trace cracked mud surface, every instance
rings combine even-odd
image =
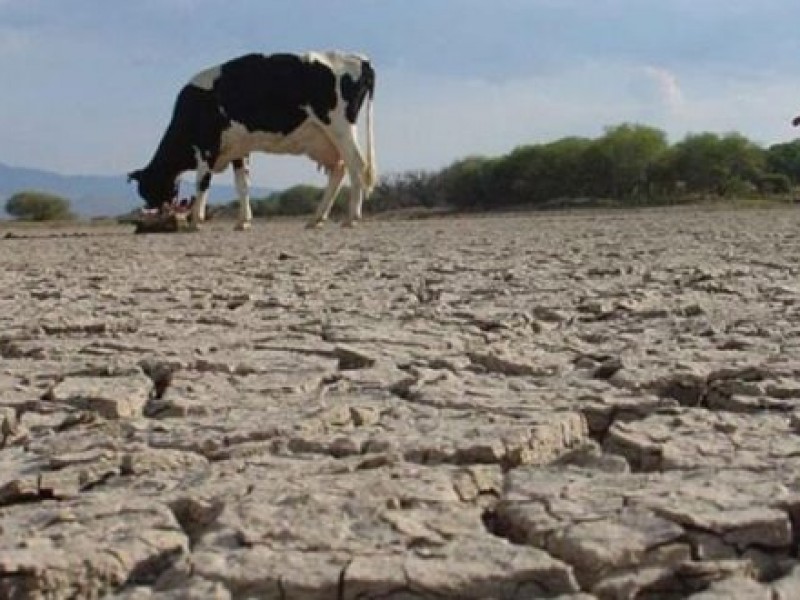
[[[76,230],[69,234],[32,229],[0,240],[0,598],[63,598],[472,599],[761,598],[777,600],[800,597],[800,211],[654,210],[364,223],[360,229],[305,231],[298,222],[267,223],[241,234],[217,223],[196,234],[136,236],[121,228]]]

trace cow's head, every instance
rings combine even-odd
[[[128,182],[136,181],[139,194],[145,202],[148,209],[159,208],[166,204],[172,203],[179,193],[178,182],[177,178],[165,176],[161,176],[145,169],[141,169],[128,174]]]

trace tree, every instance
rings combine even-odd
[[[495,168],[498,163],[498,159],[490,159],[483,157],[468,157],[452,164],[440,172],[437,183],[439,187],[442,204],[465,209],[491,209],[497,197],[497,189],[495,175]]]
[[[733,193],[738,189],[755,189],[763,176],[766,168],[766,154],[762,148],[739,133],[730,133],[723,136],[721,140],[724,161],[726,162],[729,175],[724,194],[729,194],[728,189]]]
[[[364,209],[372,213],[395,209],[418,207],[430,208],[436,206],[441,199],[438,194],[438,185],[434,175],[425,171],[408,171],[401,173],[382,177],[376,186],[368,200],[364,205]]]
[[[501,204],[514,205],[533,204],[541,202],[545,199],[542,190],[542,176],[545,172],[544,164],[545,160],[543,147],[537,144],[518,147],[508,154],[497,161],[494,170],[494,183],[497,187],[495,194]]]
[[[592,141],[583,138],[567,137],[547,144],[522,146],[517,148],[494,163],[492,181],[495,188],[496,204],[519,205],[538,205],[557,198],[579,197],[585,194],[586,174],[585,163],[586,151]]]
[[[792,184],[800,184],[800,139],[796,139],[790,142],[777,144],[768,147],[766,155],[766,161],[767,167],[771,172],[784,175],[789,179]]]
[[[283,215],[303,215],[313,213],[322,198],[323,190],[315,186],[301,184],[294,186],[276,194],[277,200],[277,213]]]
[[[674,146],[672,160],[673,176],[686,184],[687,191],[723,195],[733,195],[756,186],[763,175],[765,167],[765,152],[757,145],[738,133],[730,133],[723,136],[714,133],[688,134],[681,142]]]
[[[69,200],[49,193],[34,191],[23,191],[12,196],[7,200],[5,209],[8,214],[21,220],[40,221],[65,220],[73,219],[75,215],[71,213]]]
[[[619,199],[650,195],[651,170],[668,149],[666,135],[663,131],[647,126],[627,123],[607,128],[604,135],[595,141],[590,150],[586,167],[593,176],[590,186],[597,196],[609,196]]]
[[[774,173],[765,173],[760,179],[758,183],[758,188],[761,193],[768,194],[786,194],[791,192],[792,186],[792,181],[788,176],[782,173]]]
[[[252,199],[251,206],[252,215],[257,218],[272,216],[278,214],[279,193],[274,192],[265,197]],[[239,200],[235,200],[230,203],[231,210],[238,210]]]

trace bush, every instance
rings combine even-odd
[[[381,178],[370,197],[364,204],[364,210],[371,213],[375,213],[392,210],[422,207],[427,208],[436,208],[440,200],[438,181],[432,173],[424,171],[406,171]]]
[[[296,185],[279,193],[277,203],[278,213],[282,215],[304,215],[313,213],[321,199],[322,191],[317,187],[309,185]]]
[[[759,190],[765,194],[786,194],[791,192],[792,187],[792,183],[789,177],[782,173],[768,173],[763,175],[762,175],[758,183]]]
[[[6,203],[5,209],[8,214],[20,220],[39,221],[68,220],[75,218],[71,212],[69,200],[52,194],[34,191],[24,191],[11,196]]]

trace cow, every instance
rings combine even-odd
[[[362,200],[371,193],[376,181],[372,107],[375,85],[375,71],[366,55],[337,51],[267,54],[251,53],[199,72],[179,91],[169,124],[149,164],[128,174],[128,181],[136,181],[139,193],[149,209],[159,208],[174,202],[178,194],[179,177],[184,171],[196,170],[196,200],[192,206],[191,219],[197,225],[205,220],[207,194],[213,173],[220,173],[232,164],[239,201],[238,229],[249,229],[252,219],[249,197],[249,153],[256,151],[279,154],[308,155],[328,176],[327,185],[309,227],[318,227],[326,221],[347,172],[351,186],[345,226],[351,226],[361,218]],[[365,100],[367,105],[366,136],[366,158],[359,147],[356,122]]]

